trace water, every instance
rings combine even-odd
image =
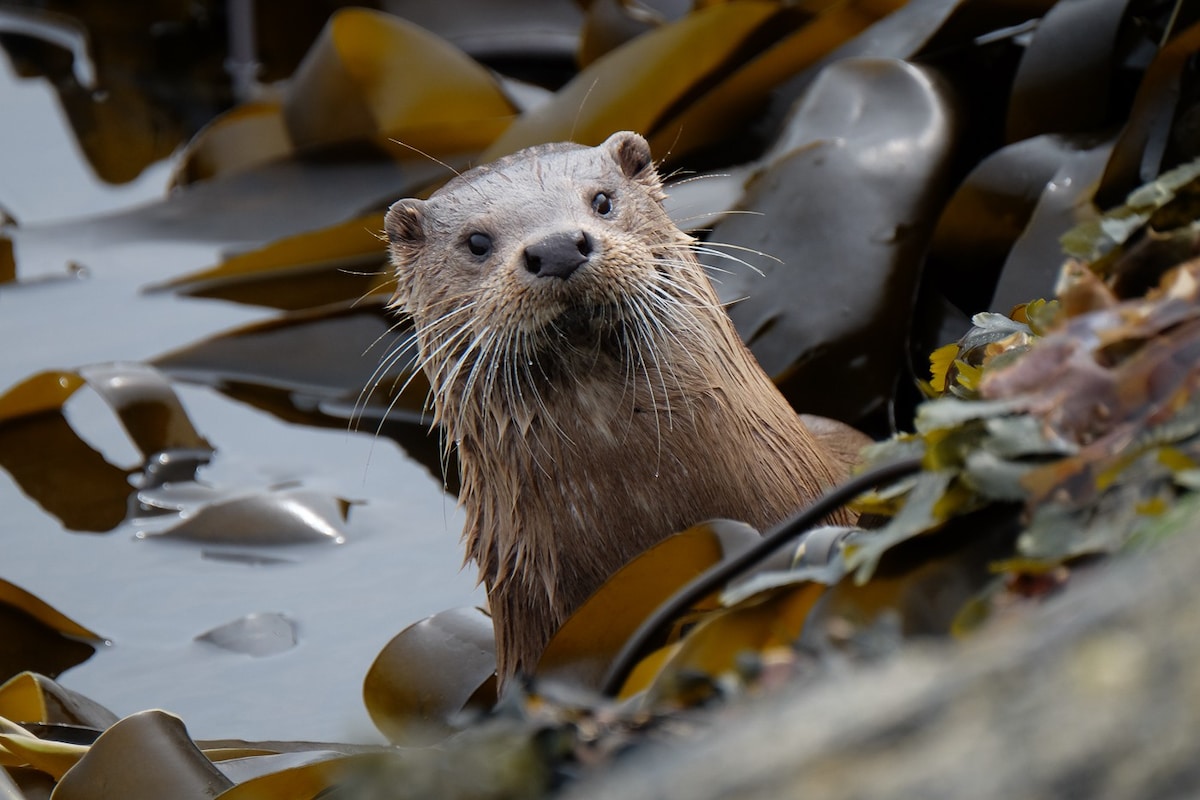
[[[461,516],[437,479],[386,438],[285,422],[202,385],[175,385],[191,421],[218,450],[200,480],[219,487],[266,487],[290,481],[355,501],[346,524],[346,543],[241,549],[211,545],[137,539],[129,523],[105,534],[71,533],[23,492],[9,474],[0,469],[0,578],[15,583],[111,641],[90,660],[63,673],[58,681],[123,715],[155,706],[179,714],[195,738],[379,741],[361,703],[361,681],[374,657],[394,634],[423,616],[450,607],[481,603],[472,569],[461,570]],[[159,217],[124,210],[160,201],[171,164],[156,164],[130,185],[114,188],[99,183],[81,158],[52,93],[41,81],[18,81],[0,57],[0,203],[21,225],[13,231],[20,283],[0,285],[0,392],[36,372],[114,361],[143,361],[243,325],[276,318],[274,309],[146,291],[144,287],[218,263],[222,250],[246,244],[215,236],[188,238],[186,226],[163,235]],[[282,613],[297,625],[298,644],[281,654],[257,658],[194,640],[197,636],[249,614]],[[86,388],[70,399],[64,412],[77,430],[113,464],[139,460],[110,409]],[[367,375],[383,351],[377,349],[364,356]]]

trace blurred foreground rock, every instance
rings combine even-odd
[[[769,696],[752,705],[727,707],[704,738],[642,750],[612,771],[575,785],[566,795],[572,799],[639,798],[889,798],[1183,798],[1200,794],[1200,540],[1191,532],[1197,521],[1193,514],[1174,540],[1149,553],[1117,559],[1075,576],[1064,593],[1041,608],[1007,618],[962,644],[940,643],[910,650],[879,668],[859,669],[800,691]]]

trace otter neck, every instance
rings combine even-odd
[[[532,671],[544,646],[563,621],[618,568],[668,535],[711,517],[735,518],[764,530],[812,500],[838,478],[795,413],[746,350],[725,314],[696,315],[703,339],[714,344],[710,353],[687,352],[670,336],[623,358],[598,347],[586,367],[569,375],[523,372],[530,384],[486,399],[452,398],[452,407],[473,409],[479,417],[465,422],[441,415],[459,449],[467,555],[479,564],[481,580],[486,584],[497,635],[498,671],[502,679],[520,671]]]

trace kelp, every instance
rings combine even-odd
[[[11,240],[6,237],[0,236],[0,284],[11,282],[15,280],[16,276],[16,269]]]
[[[177,169],[175,183],[180,185],[238,171],[297,153],[344,147],[349,144],[372,144],[382,155],[408,156],[411,150],[446,157],[479,151],[504,130],[516,110],[484,68],[441,39],[397,17],[366,9],[345,9],[335,13],[296,70],[280,100],[238,107],[212,123],[190,142]],[[408,76],[415,74],[434,76],[433,80],[411,81]],[[395,139],[407,147],[387,145]]]
[[[0,685],[0,717],[19,723],[23,726],[51,732],[61,729],[55,726],[74,726],[81,729],[103,729],[115,723],[118,718],[110,711],[81,695],[61,686],[46,676],[27,671],[11,677]],[[76,738],[90,741],[95,738],[84,735]]]
[[[143,711],[120,720],[102,733],[79,760],[63,775],[55,789],[55,796],[83,800],[109,792],[128,797],[145,797],[210,798],[233,785],[189,738],[182,720],[161,711]],[[122,768],[119,764],[133,760],[134,753],[139,764],[136,769]]]
[[[0,397],[0,462],[25,491],[71,530],[100,533],[110,531],[128,520],[144,526],[139,535],[149,538],[191,539],[202,542],[251,545],[314,542],[344,542],[343,525],[351,503],[323,492],[292,486],[268,487],[211,486],[199,480],[196,472],[213,458],[213,447],[199,434],[170,383],[161,372],[141,363],[92,365],[75,372],[50,372],[33,376]],[[116,421],[140,454],[143,462],[134,470],[111,462],[71,425],[63,413],[63,405],[86,384],[116,413]],[[69,472],[59,465],[69,461]],[[27,446],[32,438],[40,447]]]
[[[0,653],[0,679],[6,680],[22,672],[33,671],[53,677],[91,657],[103,642],[103,637],[74,621],[33,594],[7,581],[0,579],[0,635],[5,643]],[[0,696],[4,696],[4,689],[0,687]]]
[[[394,743],[413,745],[439,741],[470,724],[495,704],[496,696],[494,636],[490,616],[477,609],[451,609],[429,617],[405,629],[383,648],[365,676],[363,688],[364,702],[376,726]]]
[[[284,238],[262,247],[231,255],[217,266],[171,280],[156,288],[202,297],[227,300],[293,311],[324,307],[340,301],[356,301],[380,290],[385,272],[377,231],[382,230],[384,216],[380,213],[352,219],[314,233],[302,233]],[[279,283],[286,280],[289,291],[279,292]],[[418,186],[423,178],[415,177]]]
[[[865,452],[868,465],[921,456],[922,472],[857,500],[872,528],[812,533],[761,570],[692,607],[625,681],[616,703],[595,694],[604,670],[641,620],[686,580],[756,540],[757,533],[733,522],[709,523],[665,541],[615,575],[565,624],[536,669],[496,698],[488,616],[477,609],[443,611],[398,633],[365,674],[363,702],[389,746],[194,740],[182,720],[161,710],[118,716],[38,675],[21,671],[0,688],[0,795],[89,798],[105,783],[128,797],[539,796],[650,738],[677,738],[711,723],[703,708],[885,657],[917,637],[969,636],[996,616],[1062,590],[1103,557],[1153,545],[1194,515],[1200,433],[1195,395],[1200,344],[1194,136],[1197,22],[1183,3],[1098,2],[707,3],[661,15],[599,0],[587,5],[577,68],[563,70],[562,54],[577,35],[557,16],[556,37],[523,60],[506,42],[537,39],[517,24],[491,44],[470,33],[474,19],[426,32],[378,11],[341,11],[321,33],[306,15],[308,56],[278,30],[263,31],[264,77],[294,76],[220,115],[202,103],[204,127],[179,158],[174,194],[144,209],[30,229],[6,225],[0,241],[0,285],[34,299],[42,277],[64,273],[61,256],[128,242],[206,242],[214,249],[203,265],[165,259],[149,272],[129,267],[128,293],[203,317],[185,338],[165,337],[151,361],[82,365],[65,343],[0,394],[0,463],[23,493],[70,530],[111,531],[132,523],[168,557],[168,538],[223,548],[213,558],[287,564],[271,546],[342,542],[353,502],[308,484],[209,485],[199,473],[212,459],[237,454],[241,442],[209,440],[178,396],[180,382],[199,382],[295,424],[368,430],[396,439],[452,489],[455,478],[423,413],[427,388],[404,359],[410,332],[381,307],[390,290],[380,215],[394,197],[423,194],[461,168],[546,139],[597,140],[620,126],[640,129],[679,179],[698,171],[720,189],[710,207],[688,208],[708,251],[715,280],[741,330],[796,404],[897,433]],[[251,661],[299,648],[304,622],[284,609],[226,616],[186,634],[188,645]],[[31,593],[0,582],[0,607],[69,654],[55,663],[33,660],[25,643],[11,668],[57,674],[99,647],[85,614],[59,615]],[[94,392],[138,455],[132,465],[112,458],[65,408],[79,392]],[[73,92],[63,64],[4,38],[22,69],[42,68]],[[152,150],[137,131],[127,155],[99,171],[132,174]],[[97,64],[106,64],[112,35],[96,25]],[[126,314],[99,309],[95,337]],[[271,317],[216,314],[231,302]],[[544,88],[520,92],[515,78],[533,75]],[[87,278],[49,288],[89,292]]]
[[[673,535],[644,553],[616,573],[568,619],[550,641],[537,665],[535,674],[543,679],[565,681],[577,686],[599,689],[612,658],[641,621],[684,584],[718,562],[742,552],[757,540],[759,534],[748,526],[725,520],[714,520]],[[692,611],[696,613],[715,607],[715,598],[706,598],[695,604]]]
[[[440,446],[439,437],[430,434],[429,385],[423,373],[412,374],[410,361],[415,345],[410,324],[400,324],[385,310],[381,296],[342,303],[331,303],[316,310],[295,310],[278,319],[233,330],[156,358],[155,365],[174,378],[212,384],[231,397],[293,422],[388,437],[400,443],[408,454],[453,492],[457,491],[457,471]]]
[[[596,145],[614,130],[633,129],[646,135],[655,153],[680,156],[715,144],[732,135],[766,102],[767,92],[780,81],[813,62],[899,4],[815,3],[808,8],[791,8],[768,2],[715,3],[635,38],[588,65],[548,103],[523,115],[485,152],[485,161],[539,142],[567,139]]]
[[[1022,49],[1000,60],[1013,82],[1023,70],[1022,80],[993,94],[976,85],[964,89],[975,108],[968,118],[987,121],[1002,111],[989,104],[1013,90],[1017,103],[1004,111],[1007,136],[966,179],[940,219],[918,296],[915,330],[909,354],[917,378],[926,352],[970,329],[970,317],[981,311],[1009,312],[1014,305],[1048,295],[1059,265],[1060,237],[1074,226],[1098,218],[1098,209],[1119,205],[1124,195],[1164,171],[1198,155],[1178,126],[1182,87],[1194,80],[1181,60],[1197,45],[1196,20],[1182,11],[1184,4],[1150,5],[1116,2],[1072,10],[1060,2],[1051,25],[1028,29],[1035,56],[1027,63]],[[946,58],[931,47],[924,57],[943,65]],[[959,71],[946,74],[956,83],[971,72]],[[985,142],[984,131],[974,131],[971,142]],[[1090,79],[1082,77],[1087,62],[1095,64]]]
[[[232,102],[231,87],[216,44],[222,37],[218,17],[196,7],[166,3],[141,6],[132,15],[102,2],[53,2],[40,4],[36,10],[8,7],[0,18],[0,34],[4,34],[4,47],[19,75],[47,77],[54,88],[83,152],[99,177],[111,183],[124,183],[137,177],[147,166],[170,155],[175,148],[195,133],[200,123]]]
[[[427,3],[422,0],[395,0],[387,6],[390,12],[433,33],[501,73],[520,72],[523,79],[553,86],[559,72],[573,69],[581,35],[582,3],[563,4],[554,0],[534,0],[501,6],[487,0],[468,0],[464,3],[448,4]]]
[[[1196,163],[1181,166],[1129,195],[1125,204],[1068,232],[1063,238],[1067,250],[1088,261],[1069,260],[1063,267],[1056,304],[1032,303],[1019,309],[1012,320],[984,313],[961,341],[936,353],[928,392],[942,396],[918,409],[916,439],[930,467],[941,471],[940,487],[922,475],[902,511],[868,543],[850,550],[849,563],[868,577],[875,557],[893,543],[939,528],[948,516],[990,501],[1023,501],[1024,528],[1008,566],[1014,572],[1048,572],[1085,556],[1118,552],[1188,490],[1188,477],[1196,462],[1196,374],[1200,305],[1196,282],[1200,269],[1193,260],[1168,269],[1161,259],[1154,278],[1138,244],[1178,236],[1195,241],[1193,215],[1170,213],[1181,204],[1186,208],[1197,181]],[[915,524],[903,520],[916,500],[927,510]],[[1138,295],[1151,279],[1156,285],[1142,297]]]
[[[250,614],[197,636],[195,640],[209,643],[220,648],[257,657],[270,656],[290,649],[297,644],[296,623],[279,613],[256,613]]]
[[[821,414],[857,421],[875,411],[899,375],[902,341],[909,324],[909,309],[895,298],[910,296],[916,284],[922,253],[936,210],[940,208],[953,145],[956,109],[936,75],[899,60],[847,59],[830,66],[816,79],[748,184],[737,211],[715,225],[711,239],[722,245],[703,259],[712,270],[724,268],[740,252],[756,263],[754,271],[732,267],[717,286],[722,299],[731,303],[730,316],[764,368],[799,407]],[[754,259],[753,252],[786,253],[787,261]],[[796,305],[795,297],[821,298],[819,303]]]
[[[64,740],[62,727],[22,718],[27,712],[9,699],[16,680],[65,696],[70,694],[47,679],[26,674],[0,688],[0,788],[18,800],[26,796],[19,786],[37,786],[33,775],[46,775],[54,781],[54,796],[82,800],[114,796],[133,798],[289,798],[307,800],[318,795],[359,797],[363,791],[399,786],[402,797],[478,797],[480,777],[488,779],[488,790],[510,796],[535,796],[548,785],[549,772],[541,765],[547,746],[530,732],[521,735],[510,725],[494,725],[470,732],[460,741],[438,748],[385,749],[367,746],[350,747],[320,743],[293,743],[193,740],[180,718],[157,709],[139,712],[118,720],[103,709],[73,728],[75,741]]]
[[[158,372],[140,363],[95,365],[76,372],[48,372],[37,374],[0,395],[0,463],[28,494],[72,531],[109,532],[126,519],[128,502],[134,491],[127,478],[135,471],[113,463],[73,430],[61,409],[68,399],[85,384],[92,388],[116,414],[116,420],[142,455],[144,473],[148,475],[174,461],[177,479],[181,462],[187,462],[192,470],[210,457],[211,447],[193,427],[172,388]]]

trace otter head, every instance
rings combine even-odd
[[[662,185],[653,166],[648,143],[638,134],[621,131],[594,149],[569,143],[535,146],[454,178],[428,200],[404,199],[395,203],[386,214],[385,227],[396,271],[397,289],[392,305],[411,311],[428,303],[430,287],[457,286],[467,290],[491,280],[508,280],[519,286],[537,287],[545,278],[565,280],[588,262],[609,237],[604,231],[615,226],[644,228],[637,216],[649,213],[657,219],[664,216]]]
[[[645,138],[622,131],[595,148],[557,143],[530,148],[458,176],[427,200],[403,199],[389,208],[385,224],[398,284],[392,304],[413,316],[421,351],[420,360],[432,384],[439,418],[453,425],[443,406],[461,401],[449,397],[469,390],[523,382],[533,364],[542,375],[554,374],[568,350],[618,353],[624,325],[641,325],[641,337],[685,306],[683,294],[710,301],[706,293],[691,288],[697,276],[680,279],[679,271],[692,269],[705,280],[686,252],[691,240],[671,222],[662,205],[665,196]],[[494,372],[481,375],[475,365]]]

